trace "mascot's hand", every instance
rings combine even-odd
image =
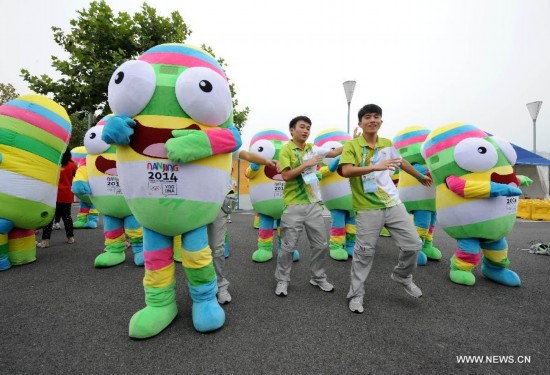
[[[260,169],[260,165],[259,165],[255,163],[250,163],[249,166],[252,171],[258,171]]]
[[[490,185],[490,197],[505,196],[518,196],[522,195],[522,191],[520,189],[513,186],[491,182]]]
[[[424,166],[420,164],[415,163],[413,166],[417,171],[423,175],[428,175],[429,172],[427,168]]]
[[[533,182],[534,181],[530,178],[526,176],[521,175],[516,177],[520,180],[520,186],[530,186]],[[0,163],[1,161],[1,154],[0,156]]]
[[[102,140],[108,144],[127,145],[130,143],[130,137],[134,132],[135,121],[129,117],[125,116],[112,116],[107,119],[102,134]]]
[[[168,140],[165,145],[168,159],[175,162],[181,163],[185,163],[214,155],[213,154],[209,139],[205,132],[198,130],[174,130],[171,134],[175,137]]]
[[[0,152],[0,165],[2,162],[2,155]]]
[[[315,173],[318,180],[321,181],[323,177],[321,172],[318,169]]]
[[[91,194],[91,190],[90,186],[87,182],[83,181],[74,181],[72,185],[71,191],[75,194],[82,195],[87,195]]]
[[[341,158],[341,155],[332,160],[328,166],[330,172],[335,172],[338,168],[339,163]]]

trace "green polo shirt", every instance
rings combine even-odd
[[[286,181],[283,192],[283,204],[286,206],[290,205],[316,203],[320,200],[316,198],[311,186],[305,183],[301,175],[290,181]],[[312,150],[313,144],[307,143],[306,144],[303,151],[291,140],[281,148],[279,155],[279,161],[281,172],[287,168],[291,170],[300,166],[301,164],[300,159],[303,161],[305,155]],[[297,157],[299,152],[300,158]]]
[[[372,193],[365,193],[363,189],[362,177],[349,177],[352,194],[352,206],[355,211],[381,209],[391,207],[401,203],[397,189],[391,178],[392,171],[374,171],[376,177],[377,191]],[[339,165],[347,164],[351,164],[355,166],[363,166],[363,154],[366,149],[365,166],[369,166],[374,155],[376,154],[376,160],[375,162],[399,157],[399,155],[393,146],[391,140],[378,137],[374,149],[369,146],[363,135],[345,143]]]

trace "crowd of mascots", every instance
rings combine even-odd
[[[413,280],[414,269],[443,257],[433,242],[434,225],[438,225],[456,241],[456,250],[451,259],[449,277],[454,283],[469,286],[475,285],[474,268],[481,263],[481,275],[499,284],[512,287],[521,285],[520,277],[509,268],[506,237],[514,225],[522,186],[532,182],[529,178],[515,175],[513,168],[517,157],[511,144],[467,123],[454,123],[432,130],[417,125],[404,128],[391,140],[377,136],[382,123],[382,108],[373,104],[363,106],[358,114],[358,132],[352,136],[335,128],[321,132],[308,144],[313,125],[307,116],[294,117],[285,132],[268,128],[255,134],[245,152],[233,119],[232,97],[224,70],[211,55],[199,48],[182,44],[163,44],[150,49],[134,60],[123,63],[113,74],[108,87],[108,101],[112,112],[88,130],[81,146],[69,151],[79,168],[69,172],[65,158],[71,134],[71,122],[64,108],[44,95],[26,94],[0,106],[0,271],[36,261],[36,230],[42,228],[46,234],[55,226],[54,215],[70,216],[70,204],[59,210],[58,184],[64,171],[74,177],[70,189],[80,200],[80,209],[74,224],[75,228],[97,228],[99,212],[103,215],[104,251],[95,258],[95,267],[112,267],[124,262],[126,249],[131,247],[136,265],[145,267],[143,283],[146,307],[134,314],[129,323],[129,335],[137,339],[155,336],[168,326],[177,314],[175,283],[175,262],[180,262],[185,270],[192,307],[193,326],[202,333],[222,328],[226,317],[221,305],[232,301],[224,268],[227,240],[227,218],[232,205],[231,171],[235,157],[251,162],[246,171],[252,205],[258,216],[258,241],[251,260],[262,263],[272,259],[274,231],[279,231],[276,253],[275,294],[287,296],[292,265],[301,256],[295,246],[304,230],[311,248],[310,283],[326,293],[334,290],[325,273],[325,259],[351,260],[350,286],[347,298],[350,311],[362,313],[366,281],[371,269],[379,235],[390,235],[399,251],[399,260],[390,276],[414,299],[423,295]],[[326,207],[331,213],[330,231],[326,232],[323,211]],[[69,243],[75,242],[71,232],[67,233]]]

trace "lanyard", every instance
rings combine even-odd
[[[367,146],[363,146],[363,153],[361,166],[364,167],[366,166]],[[375,148],[375,151],[373,155],[370,160],[372,166],[372,160],[377,158],[376,157],[378,152],[378,148]]]
[[[302,165],[302,160],[300,152],[299,153],[298,149],[295,149],[296,154],[298,158],[299,164]]]

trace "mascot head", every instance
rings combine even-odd
[[[473,125],[461,123],[454,123],[437,129],[430,133],[423,144],[421,152],[431,173],[433,179],[436,184],[444,183],[446,178],[451,175],[480,181],[485,180],[505,184],[512,183],[517,185],[517,179],[512,168],[516,161],[517,155],[511,144],[494,136],[490,136]]]
[[[64,108],[45,96],[32,94],[21,96],[0,106],[0,217],[11,220],[18,228],[33,229],[45,226],[53,219],[57,194],[61,158],[67,147],[72,131],[70,119]]]
[[[402,157],[410,163],[425,164],[424,159],[421,154],[421,147],[431,131],[421,126],[411,126],[405,128],[396,134],[393,140],[394,146]]]
[[[251,141],[249,150],[251,153],[255,153],[267,159],[279,160],[279,154],[282,147],[289,139],[287,135],[280,131],[272,129],[267,129],[259,132],[254,135]],[[266,178],[272,180],[282,181],[282,177],[278,171],[266,166],[261,166],[262,169]]]
[[[209,54],[201,49],[181,44],[163,44],[152,48],[141,55],[138,59],[125,62],[113,73],[108,88],[108,101],[113,113],[135,118],[136,124],[130,146],[136,153],[149,157],[166,158],[165,142],[172,137],[172,131],[182,129],[207,130],[214,127],[228,127],[233,122],[232,99],[228,81],[220,64]]]

